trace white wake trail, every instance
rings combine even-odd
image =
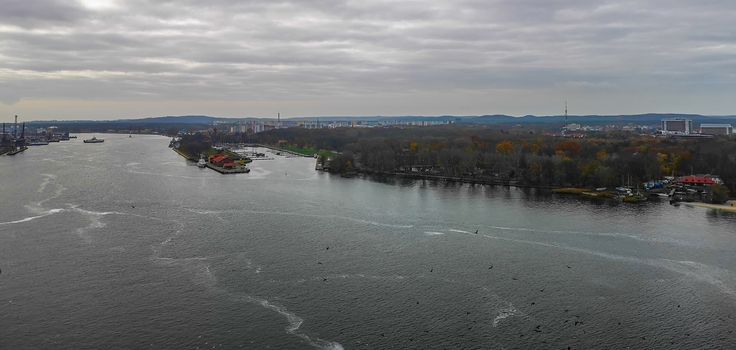
[[[689,261],[681,261],[666,259],[655,259],[641,258],[630,256],[618,255],[560,244],[510,238],[484,234],[480,236],[485,238],[552,248],[566,250],[613,260],[637,264],[648,265],[684,275],[711,285],[732,297],[736,297],[736,288],[734,287],[736,279],[731,271],[700,263]],[[725,282],[724,279],[729,279],[731,283]]]
[[[4,222],[0,222],[0,226],[18,224],[32,221],[41,218],[55,214],[63,212],[65,209],[51,209],[39,215],[28,217],[21,219],[10,221]]]
[[[349,221],[376,226],[394,228],[400,228],[404,229],[413,228],[415,225],[407,225],[384,223],[381,222],[356,218],[331,214],[324,215],[320,214],[312,214],[293,212],[267,211],[243,209],[221,210],[208,210],[187,208],[188,211],[203,215],[217,215],[231,213],[246,213],[268,215],[293,216],[311,218],[336,219]]]

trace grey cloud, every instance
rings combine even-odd
[[[550,92],[572,98],[576,95],[601,102],[601,106],[612,105],[606,98],[638,91],[669,97],[697,88],[700,96],[736,87],[734,77],[736,41],[731,22],[736,15],[735,2],[711,0],[695,2],[683,0],[620,1],[532,0],[434,0],[430,1],[348,0],[155,1],[151,0],[116,1],[116,6],[93,11],[76,2],[5,0],[0,15],[0,83],[4,87],[3,100],[31,99],[154,100],[304,100],[305,114],[331,114],[329,110],[318,108],[324,100],[379,96],[390,99],[399,112],[426,101],[426,96],[445,97],[448,106],[457,106],[463,94],[479,95],[513,91],[513,96],[526,96],[507,109],[489,111],[479,102],[476,113],[533,113],[525,109],[528,99],[548,100]],[[371,110],[357,110],[352,114],[372,114]],[[724,102],[720,109],[733,108],[732,102]]]
[[[22,27],[29,28],[51,24],[54,25],[64,24],[69,25],[82,19],[88,14],[83,8],[71,1],[46,0],[42,1],[16,0],[3,0],[0,4],[0,24],[12,24]]]

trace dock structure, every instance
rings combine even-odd
[[[221,174],[236,174],[249,173],[251,170],[244,165],[237,165],[236,160],[229,159],[227,156],[220,154],[222,159],[217,159],[217,156],[212,156],[204,163],[205,167],[213,170]],[[172,147],[173,150],[188,161],[193,162],[197,162],[198,158],[196,158],[174,147]]]
[[[234,174],[249,173],[251,170],[244,166],[232,168],[226,168],[217,166],[211,163],[207,162],[206,167],[222,174]]]
[[[6,155],[11,156],[15,155],[24,151],[27,150],[27,147],[23,146],[25,147],[21,147],[14,150],[12,150],[6,153]]]

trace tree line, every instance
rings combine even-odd
[[[279,129],[257,134],[239,136],[243,141],[271,144],[286,142],[297,146],[339,151],[330,164],[330,170],[336,172],[375,172],[384,173],[409,172],[422,174],[506,181],[527,185],[546,186],[610,187],[626,184],[635,185],[669,176],[692,174],[718,174],[726,183],[732,193],[736,193],[736,144],[733,138],[724,137],[709,139],[671,139],[623,132],[601,133],[575,139],[537,133],[527,130],[502,129],[487,127],[451,125],[438,127],[303,129],[299,128]]]

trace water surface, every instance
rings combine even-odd
[[[78,140],[31,149],[14,157],[0,157],[0,349],[240,348],[270,349],[346,348],[485,349],[571,348],[736,349],[736,217],[704,209],[655,203],[634,206],[591,202],[512,188],[383,179],[346,179],[314,171],[314,159],[281,157],[252,163],[250,174],[225,176],[195,167],[167,148],[168,139],[156,136],[104,135],[104,144],[84,144]]]

